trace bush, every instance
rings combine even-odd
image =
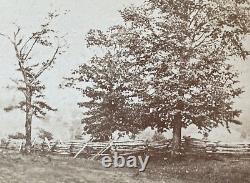
[[[49,141],[53,139],[53,134],[50,132],[43,129],[40,129],[39,134],[39,138],[43,140],[45,140],[46,137]]]
[[[22,133],[20,132],[15,133],[17,134],[12,135],[8,135],[8,138],[11,139],[25,139],[26,136]]]
[[[155,132],[152,138],[152,141],[161,141],[166,140],[166,139],[162,133],[156,132]]]

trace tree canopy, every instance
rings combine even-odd
[[[179,144],[181,136],[181,128],[194,124],[201,130],[208,131],[219,125],[225,125],[229,130],[229,123],[241,124],[236,120],[241,111],[233,107],[233,98],[238,96],[243,92],[238,84],[238,73],[228,61],[233,60],[237,61],[246,59],[250,52],[244,48],[243,41],[249,33],[249,2],[236,0],[229,1],[215,0],[146,0],[143,5],[127,7],[120,12],[124,22],[123,24],[110,27],[107,31],[97,30],[90,30],[86,39],[89,46],[102,50],[104,54],[95,55],[88,64],[84,64],[74,72],[70,83],[91,81],[90,86],[83,90],[83,95],[92,99],[79,106],[87,108],[89,117],[82,120],[86,123],[85,129],[94,135],[97,131],[110,134],[116,130],[124,130],[130,132],[134,129],[144,129],[148,127],[156,128],[160,131],[173,129]],[[104,105],[94,109],[93,102],[100,99],[107,100],[110,105]],[[109,96],[100,91],[108,90]],[[122,115],[124,120],[119,120]],[[110,111],[108,115],[104,111]]]

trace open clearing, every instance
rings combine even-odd
[[[27,156],[19,154],[6,154],[0,153],[0,182],[3,183],[93,183],[97,182],[104,183],[148,183],[152,182],[181,183],[236,183],[245,183],[250,182],[250,160],[239,160],[231,158],[226,158],[218,160],[207,160],[201,159],[197,160],[190,158],[179,162],[155,161],[150,161],[145,172],[140,173],[135,169],[127,169],[103,168],[100,162],[88,160],[82,158],[74,159],[68,157],[46,156],[31,155]]]

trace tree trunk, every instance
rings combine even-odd
[[[31,131],[32,123],[32,119],[33,113],[32,115],[31,99],[31,95],[29,91],[26,97],[26,115],[25,132],[26,136],[24,137],[26,137],[25,150],[26,153],[30,153],[31,151],[31,144],[32,146],[31,139]]]
[[[176,118],[175,123],[173,125],[173,134],[172,145],[172,149],[171,156],[174,158],[178,156],[180,152],[181,146],[181,134],[182,124],[180,115],[179,114]]]

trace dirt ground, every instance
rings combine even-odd
[[[97,183],[152,183],[156,182],[161,183],[211,183],[236,183],[234,182],[241,183],[250,182],[250,161],[233,159],[227,160],[183,160],[179,162],[157,161],[151,161],[144,172],[139,173],[137,169],[132,169],[122,168],[124,169],[106,168],[102,167],[100,162],[88,160],[81,158],[75,159],[67,157],[47,156],[30,155],[30,156],[18,154],[0,153],[0,183]]]

